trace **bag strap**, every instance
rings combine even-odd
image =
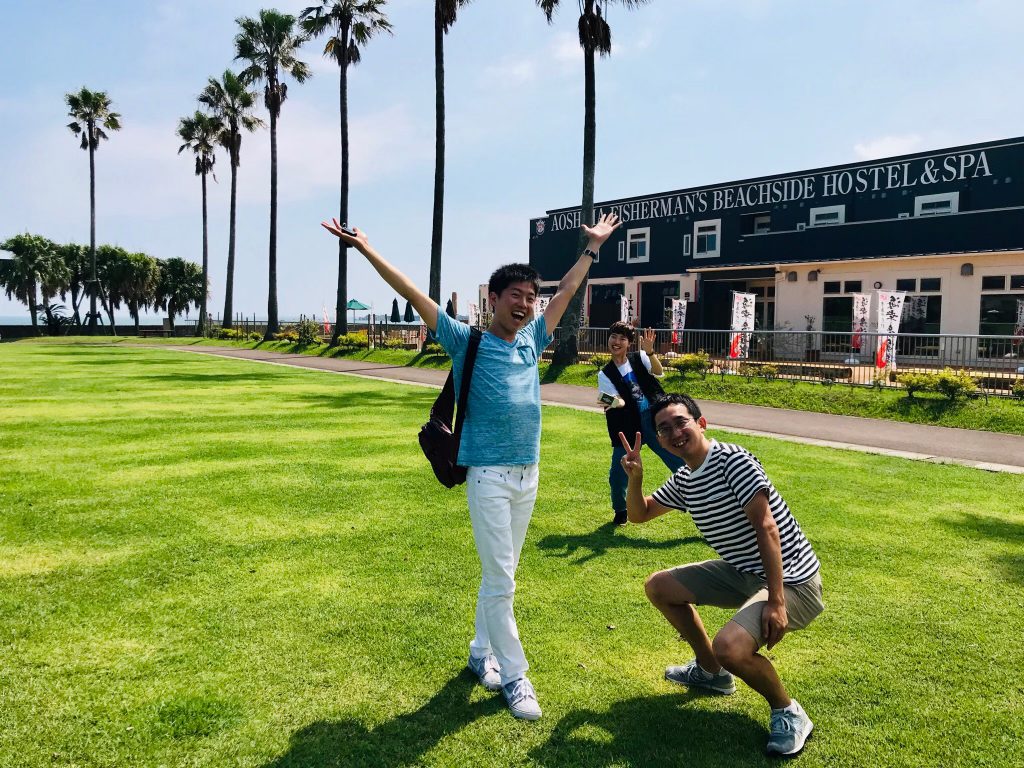
[[[477,353],[482,337],[481,331],[477,328],[472,328],[466,355],[459,396],[458,408],[454,433],[458,445],[459,444],[468,403],[468,395]]]
[[[449,372],[441,391],[431,408],[430,413],[430,419],[440,421],[452,429],[455,418],[455,407],[454,368]],[[469,387],[478,346],[482,338],[482,333],[478,329],[472,328],[465,359],[461,390],[458,404],[461,424],[461,414],[465,412]],[[456,426],[452,431],[458,436],[460,427]]]

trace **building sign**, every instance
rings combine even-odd
[[[905,295],[903,291],[878,291],[878,318],[876,356],[875,366],[880,369],[895,367],[895,349]]]
[[[664,195],[598,207],[595,211],[596,218],[609,213],[615,213],[623,222],[722,212],[733,209],[802,201],[822,200],[843,195],[910,189],[927,190],[939,184],[993,176],[985,150],[938,155],[906,161],[868,164],[860,167],[765,181],[759,181],[685,193]],[[577,229],[581,226],[580,209],[550,215],[550,231]],[[534,220],[535,237],[542,235],[546,229],[545,219]]]
[[[748,354],[750,336],[754,326],[755,295],[751,293],[734,292],[733,296],[731,329],[735,332],[730,336],[729,355],[730,359],[746,359]]]
[[[867,333],[870,309],[871,298],[870,294],[858,293],[853,295],[853,318],[851,344],[851,349],[856,352],[860,352],[863,342],[863,336]]]

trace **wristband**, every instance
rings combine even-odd
[[[594,251],[588,247],[583,250],[582,254],[590,257],[596,261],[598,258],[598,252]]]

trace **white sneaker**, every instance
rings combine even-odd
[[[767,755],[776,755],[786,757],[793,757],[799,754],[804,747],[806,740],[811,736],[813,729],[813,723],[795,699],[791,703],[792,709],[772,710],[770,725],[770,735],[766,749]]]
[[[512,715],[517,718],[531,721],[539,719],[542,713],[533,687],[528,678],[524,677],[506,684],[501,688]]]
[[[476,658],[470,655],[467,666],[478,678],[480,683],[489,691],[497,691],[501,689],[500,668],[496,658],[493,654],[489,654],[480,658]]]

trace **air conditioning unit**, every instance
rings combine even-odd
[[[806,228],[806,224],[802,222],[796,224],[797,231],[804,231]]]

